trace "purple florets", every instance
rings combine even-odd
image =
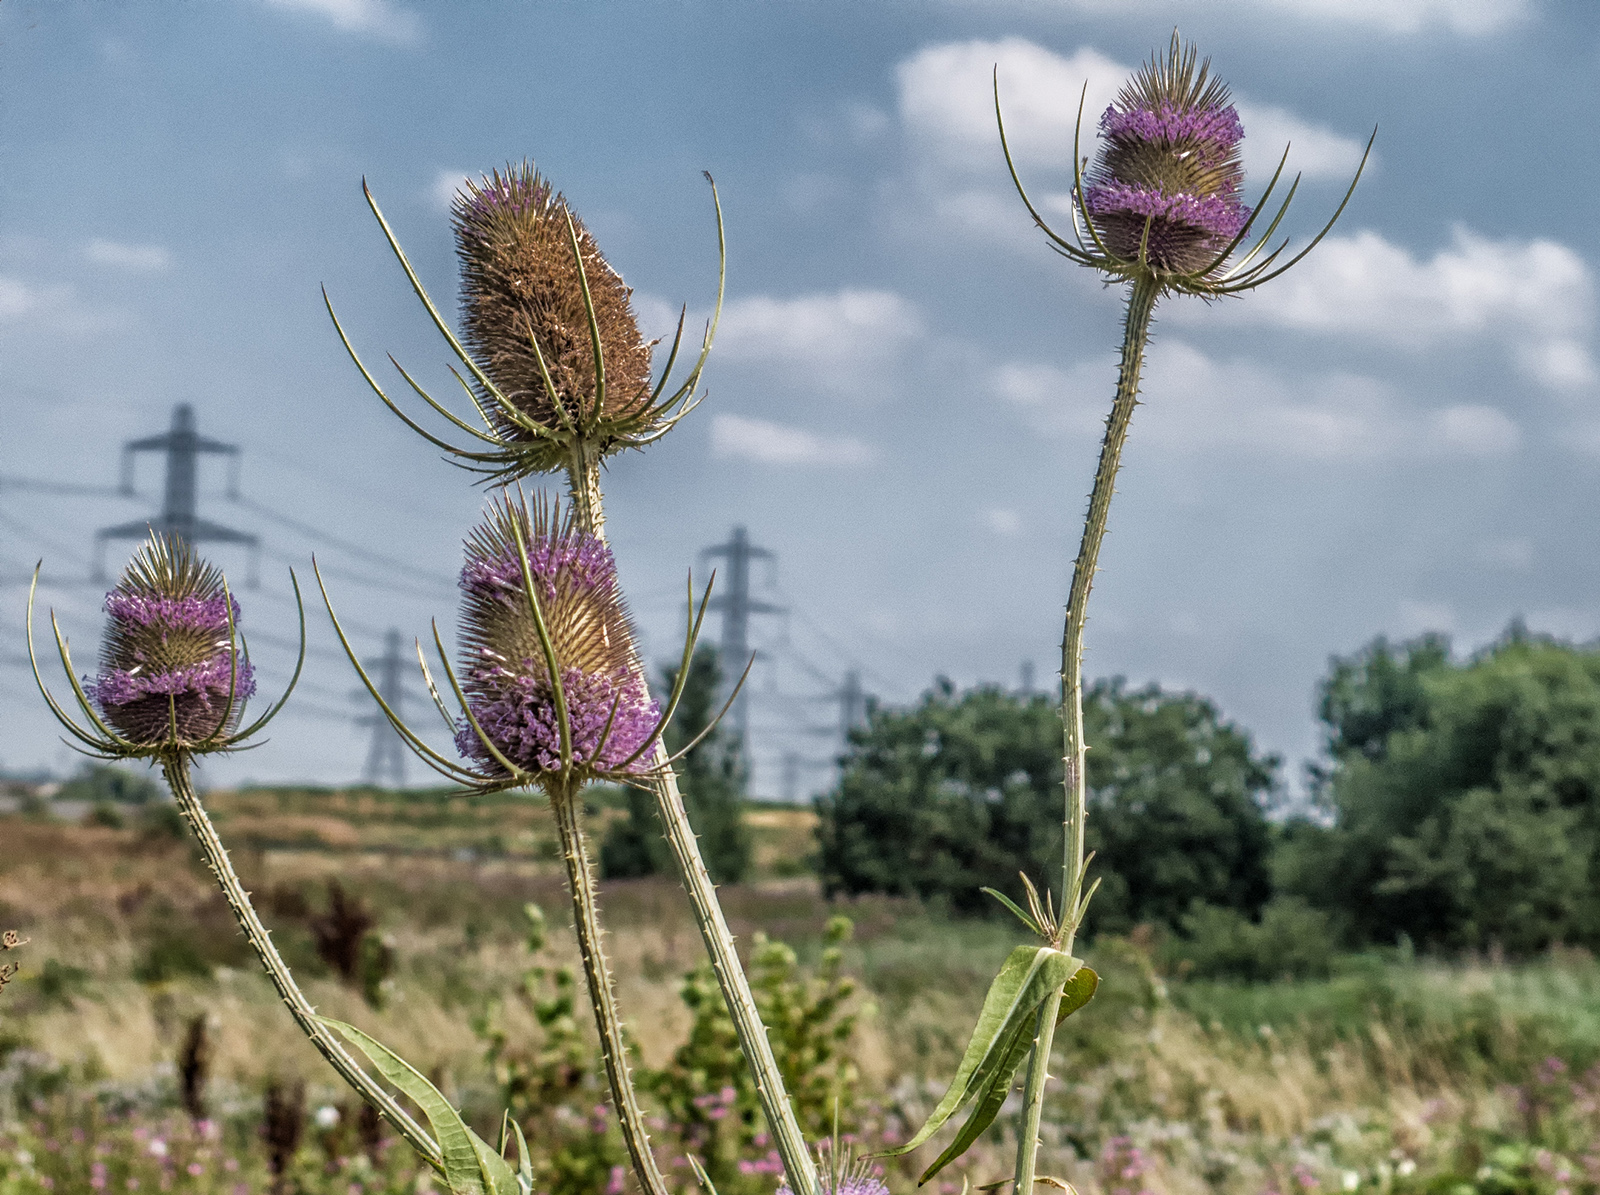
[[[1212,241],[1225,244],[1236,236],[1249,218],[1250,209],[1233,194],[1214,195],[1166,194],[1156,188],[1114,182],[1086,188],[1085,207],[1090,215],[1096,217],[1132,216],[1141,223],[1148,218],[1154,218],[1150,236],[1152,242],[1170,231],[1160,225],[1177,225],[1204,233]]]
[[[1245,132],[1224,84],[1208,77],[1208,66],[1175,39],[1166,57],[1153,59],[1121,92],[1100,118],[1101,148],[1078,197],[1098,243],[1116,262],[1165,275],[1197,275],[1211,270],[1250,221],[1251,211],[1240,199],[1242,168],[1238,152]]]
[[[1156,108],[1136,107],[1119,111],[1114,105],[1107,108],[1100,121],[1101,132],[1108,138],[1209,144],[1220,154],[1231,150],[1242,141],[1244,134],[1242,124],[1235,108],[1231,104],[1218,108],[1189,109],[1163,104]]]
[[[889,1188],[880,1178],[872,1174],[858,1171],[844,1176],[839,1182],[837,1191],[833,1190],[827,1176],[819,1176],[821,1195],[889,1195]],[[786,1181],[779,1186],[777,1195],[794,1195]]]
[[[609,546],[596,537],[581,532],[562,537],[536,540],[527,549],[528,572],[539,585],[547,602],[555,600],[557,579],[562,573],[575,588],[589,591],[615,584],[616,568]],[[514,554],[471,558],[461,571],[460,586],[467,593],[482,597],[496,597],[502,600],[521,600],[524,579],[521,566]]]
[[[166,596],[145,585],[135,587],[126,582],[108,595],[104,606],[109,617],[101,672],[87,688],[109,724],[133,742],[149,745],[169,741],[200,742],[231,728],[256,686],[253,665],[236,656],[230,631],[240,615],[237,601],[223,591],[191,590],[181,596]]]
[[[660,715],[659,703],[650,698],[643,681],[632,675],[588,675],[570,667],[561,674],[569,728],[573,764],[597,770],[617,770],[649,741]],[[479,693],[496,692],[496,697],[482,696],[468,703],[474,718],[502,755],[527,771],[555,772],[561,769],[560,729],[551,686],[537,675],[497,675],[487,669],[474,677]],[[456,734],[456,745],[462,754],[493,767],[498,765],[473,729],[464,719]],[[626,766],[629,772],[643,772],[651,762],[646,754]]]

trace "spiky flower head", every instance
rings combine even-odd
[[[460,583],[464,596],[461,620],[462,684],[471,718],[460,723],[456,739],[459,750],[494,774],[508,771],[494,753],[549,785],[577,783],[607,773],[643,773],[651,765],[647,749],[657,731],[660,711],[635,667],[634,630],[618,585],[615,562],[605,541],[576,529],[570,513],[537,501],[532,507],[504,496],[492,503],[488,519],[469,537]],[[563,734],[569,759],[563,764]]]
[[[627,285],[604,257],[590,232],[564,199],[528,162],[466,183],[455,199],[452,214],[460,263],[463,340],[490,379],[524,419],[552,433],[592,423],[603,451],[640,422],[652,408],[651,347],[640,334]],[[502,438],[521,444],[536,443],[541,437],[486,394],[479,394],[491,421]]]
[[[818,1174],[820,1195],[889,1195],[889,1189],[881,1177],[881,1169],[866,1158],[852,1158],[848,1149],[841,1150],[834,1141],[832,1150],[822,1156]],[[794,1195],[786,1181],[778,1186],[777,1195]]]
[[[1099,121],[1104,143],[1085,180],[1081,208],[1103,245],[1114,258],[1144,263],[1156,274],[1192,275],[1215,265],[1249,220],[1250,210],[1239,197],[1243,171],[1238,150],[1245,134],[1225,83],[1209,75],[1209,60],[1197,63],[1197,51],[1174,37],[1166,56],[1155,56],[1124,86]]]
[[[99,674],[89,690],[106,723],[134,745],[203,748],[220,742],[237,727],[245,700],[255,693],[254,667],[237,651],[235,633],[240,610],[218,569],[198,557],[182,537],[151,535],[105,600],[108,623],[103,639]]]

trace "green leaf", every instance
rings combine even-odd
[[[1096,972],[1085,966],[1080,968],[1066,983],[1057,1017],[1057,1025],[1087,1004],[1093,997],[1097,990],[1099,978]]]
[[[511,1125],[515,1133],[518,1150],[518,1166],[516,1178],[520,1195],[533,1195],[533,1175],[530,1155],[523,1131],[519,1123],[513,1119]]]
[[[1047,935],[1035,919],[1004,894],[998,890],[991,887],[982,887],[981,891],[993,897],[1000,902],[1020,920],[1032,932],[1042,937]]]
[[[452,1195],[519,1195],[519,1185],[509,1165],[463,1121],[459,1114],[431,1082],[407,1062],[355,1026],[321,1016],[316,1020],[338,1033],[364,1053],[386,1080],[395,1085],[423,1111],[440,1145],[445,1176]]]
[[[1045,946],[1019,946],[1009,955],[989,989],[972,1036],[952,1084],[923,1127],[905,1144],[885,1153],[901,1155],[922,1145],[968,1102],[979,1097],[979,1104],[968,1124],[981,1117],[996,1088],[1001,1101],[1033,1039],[1034,1024],[1041,1004],[1081,968],[1080,961],[1062,952]],[[973,1138],[995,1118],[991,1112],[973,1134]],[[949,1155],[935,1165],[940,1167],[956,1155]]]

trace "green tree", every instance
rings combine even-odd
[[[747,876],[751,858],[750,836],[742,815],[747,779],[741,742],[720,723],[679,762],[685,806],[710,875],[716,883],[737,883]],[[662,832],[653,793],[631,788],[626,790],[626,816],[612,823],[601,846],[601,869],[606,878],[630,878],[672,871],[672,858]],[[717,695],[721,686],[721,671],[716,649],[704,645],[695,651],[676,715],[664,735],[669,752],[678,752],[706,728],[718,711]],[[667,668],[661,675],[662,691],[670,691],[677,678],[677,668]]]
[[[828,892],[885,892],[922,897],[967,913],[992,910],[985,886],[1020,896],[1019,871],[1048,878],[1058,865],[1062,827],[1061,724],[1051,699],[982,687],[959,695],[942,679],[913,710],[875,709],[867,726],[853,733],[837,789],[819,801],[822,875]],[[1090,911],[1095,928],[1123,930],[1149,920],[1172,926],[1195,901],[1254,914],[1269,895],[1267,860],[1271,835],[1261,805],[1272,786],[1276,759],[1258,756],[1248,735],[1197,694],[1170,694],[1153,685],[1132,691],[1118,678],[1096,682],[1086,694],[1085,715],[1091,744],[1089,841],[1102,887]]]
[[[1600,944],[1596,883],[1600,865],[1600,652],[1529,635],[1516,625],[1499,642],[1472,659],[1452,663],[1443,640],[1433,636],[1392,650],[1381,639],[1351,658],[1333,661],[1323,692],[1342,696],[1323,705],[1330,747],[1323,798],[1334,824],[1289,835],[1278,868],[1284,887],[1337,914],[1351,942],[1392,941],[1403,933],[1419,945],[1448,949],[1501,947],[1522,954],[1558,942]],[[1370,721],[1365,739],[1346,734],[1338,719],[1349,709],[1388,710]]]

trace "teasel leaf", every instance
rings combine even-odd
[[[1050,946],[1019,946],[1011,952],[989,989],[969,1043],[949,1089],[919,1131],[907,1143],[885,1153],[890,1156],[902,1155],[922,1145],[968,1103],[976,1103],[958,1137],[920,1177],[919,1184],[926,1182],[951,1161],[960,1156],[995,1119],[1011,1087],[1015,1074],[1032,1046],[1037,1018],[1044,1002],[1060,990],[1081,967],[1080,961]]]
[[[365,1054],[382,1076],[421,1108],[440,1145],[445,1179],[453,1195],[521,1195],[522,1189],[509,1164],[471,1129],[439,1090],[410,1064],[355,1026],[329,1018],[318,1017],[317,1021],[336,1032]]]
[[[1084,1007],[1095,995],[1099,982],[1099,975],[1087,966],[1083,966],[1066,982],[1057,1016],[1057,1025],[1061,1024],[1067,1017]]]

